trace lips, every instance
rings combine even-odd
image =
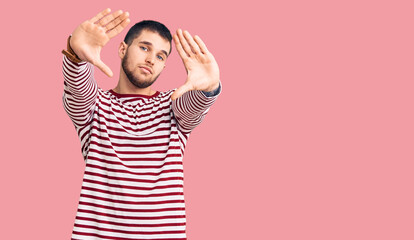
[[[141,66],[138,68],[145,70],[143,71],[151,74],[152,74],[152,72],[151,68],[150,68],[146,66]]]

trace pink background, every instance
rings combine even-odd
[[[73,126],[62,107],[63,81],[61,71],[61,49],[65,48],[67,37],[77,25],[107,7],[129,11],[133,23],[147,18],[164,22],[173,32],[179,27],[201,36],[219,63],[223,85],[223,92],[202,125],[193,132],[185,156],[185,191],[188,220],[187,230],[189,240],[231,239],[335,240],[350,239],[414,239],[413,147],[414,141],[413,87],[414,43],[412,1],[249,1],[136,1],[75,1],[10,1],[1,8],[1,75],[2,79],[1,110],[1,224],[0,239],[69,239],[75,218],[84,168],[79,142]],[[116,50],[126,31],[107,44],[101,56],[114,72],[112,80],[97,70],[95,75],[102,89],[115,87],[120,63]],[[156,84],[157,89],[166,90],[180,86],[187,76],[175,48],[166,68]]]

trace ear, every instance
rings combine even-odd
[[[119,57],[122,59],[123,59],[126,53],[128,46],[124,41],[122,41],[119,46],[118,53]]]

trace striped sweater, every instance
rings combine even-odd
[[[111,90],[104,91],[98,87],[93,77],[93,65],[87,62],[75,63],[63,56],[64,91],[63,98],[64,109],[74,124],[81,143],[81,151],[86,164],[77,212],[71,239],[87,240],[92,239],[170,239],[186,239],[186,220],[183,190],[183,156],[185,145],[190,133],[203,119],[218,96],[207,97],[200,91],[189,91],[173,102],[170,97],[173,91],[158,92],[151,96],[124,94],[118,94]]]

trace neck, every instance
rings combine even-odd
[[[136,94],[150,96],[156,93],[156,91],[151,89],[151,87],[143,88],[139,88],[134,85],[130,82],[125,74],[121,69],[119,80],[117,86],[112,90],[115,92],[119,94]]]

